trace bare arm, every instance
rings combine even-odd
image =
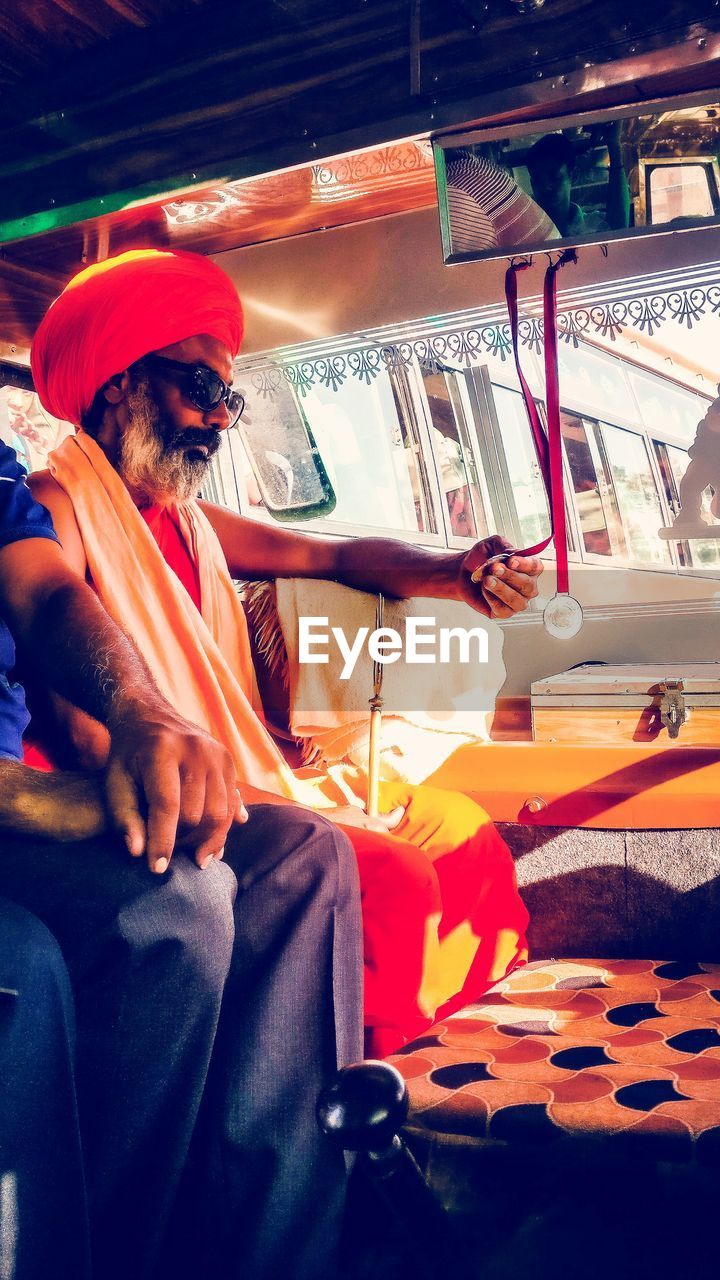
[[[85,580],[87,561],[71,503],[64,492],[46,471],[30,477],[29,484],[35,498],[49,509],[61,546],[46,540],[25,540],[8,545],[0,553],[0,597],[13,635],[31,662],[42,669],[44,682],[112,730],[137,714],[144,702],[162,705],[162,699],[137,651],[108,615]]]
[[[28,539],[11,544],[0,551],[0,597],[4,614],[17,643],[35,666],[40,666],[49,685],[113,729],[129,714],[135,714],[143,700],[153,702],[154,686],[147,690],[149,675],[130,642],[113,623],[89,587],[67,568],[60,547],[45,539]]]
[[[510,544],[496,536],[477,543],[469,552],[436,552],[388,538],[332,539],[261,524],[211,504],[201,504],[219,538],[233,578],[309,577],[333,580],[358,589],[402,598],[425,597],[463,600],[486,615],[503,619],[527,607],[528,600],[537,594],[536,579],[543,570],[539,559],[513,556],[508,566],[498,566],[497,574],[487,575],[474,584],[471,576],[492,557],[510,550]]]
[[[178,834],[194,845],[196,860],[202,865],[221,850],[232,819],[244,820],[247,815],[236,791],[234,770],[228,752],[210,736],[178,716],[160,694],[131,642],[114,624],[84,580],[83,549],[75,526],[74,538],[63,491],[48,476],[41,497],[53,514],[64,548],[46,539],[31,539],[10,544],[0,551],[0,606],[19,645],[53,688],[110,728],[112,753],[106,776],[106,797],[116,827],[124,836],[130,852],[138,856],[145,850],[152,869],[165,870]]]
[[[66,841],[82,840],[100,834],[110,826],[103,800],[102,780],[98,775],[56,772],[48,774],[29,768],[16,760],[1,758],[0,763],[0,829],[17,834]]]

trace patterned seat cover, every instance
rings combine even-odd
[[[652,1159],[720,1163],[720,965],[642,960],[567,960],[533,963],[510,974],[479,1003],[435,1025],[430,1032],[390,1059],[406,1078],[411,1098],[411,1126],[422,1131],[458,1135],[472,1142],[489,1139],[545,1144],[565,1135],[610,1139]]]

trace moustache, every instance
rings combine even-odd
[[[166,451],[185,450],[200,446],[206,448],[208,460],[214,456],[221,444],[221,434],[219,430],[212,428],[201,429],[189,428],[185,430],[175,432],[165,440]]]

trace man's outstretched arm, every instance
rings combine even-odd
[[[332,539],[265,525],[242,517],[223,508],[203,503],[203,509],[216,530],[233,578],[311,577],[338,581],[344,585],[399,598],[426,597],[462,600],[487,616],[503,620],[526,608],[529,600],[537,595],[536,579],[542,571],[542,562],[536,557],[511,556],[509,562],[473,582],[472,575],[494,557],[511,550],[510,543],[496,535],[477,543],[467,551],[434,551],[384,537]]]
[[[165,870],[178,835],[194,848],[196,861],[201,865],[222,849],[232,819],[247,817],[237,792],[233,766],[228,752],[205,732],[178,716],[162,697],[132,644],[105,612],[90,588],[67,566],[61,548],[50,540],[30,538],[5,545],[0,552],[0,607],[18,643],[33,664],[42,671],[47,684],[106,725],[111,733],[111,756],[106,774],[105,796],[114,826],[122,833],[130,852],[137,856],[146,851],[152,870]]]

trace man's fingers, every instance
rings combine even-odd
[[[381,814],[370,816],[365,814],[365,820],[363,824],[369,829],[381,832],[386,832],[391,831],[398,827],[403,818],[405,810],[402,806],[399,806],[387,814]]]
[[[502,536],[495,534],[489,537],[478,545],[485,548],[486,554],[491,557],[515,551],[514,550],[512,543]]]
[[[396,828],[401,823],[405,810],[400,805],[389,813],[370,817],[360,806],[351,805],[337,807],[333,810],[325,811],[330,820],[336,822],[343,827],[357,827],[386,833]]]
[[[204,870],[215,860],[221,860],[224,854],[226,832],[224,837],[218,839],[217,835],[197,846],[193,854],[194,861],[200,869]]]
[[[526,574],[533,578],[538,577],[544,572],[544,566],[539,557],[527,557],[515,555],[509,558],[508,565],[510,570]]]
[[[529,599],[537,595],[537,585],[534,577],[526,573],[512,570],[507,566],[500,564],[489,573],[488,577],[495,577],[505,586],[511,588],[519,594]]]
[[[204,821],[207,805],[207,791],[208,779],[205,771],[199,772],[190,768],[180,768],[180,789],[178,827],[180,831],[184,833],[195,828]]]
[[[194,855],[197,865],[202,866],[211,858],[218,855],[224,846],[227,834],[233,818],[234,803],[231,809],[227,783],[223,775],[212,770],[207,776],[203,816],[201,820],[195,824],[194,833],[190,837],[194,845]]]
[[[247,822],[249,815],[242,798],[240,790],[236,788],[234,794],[233,820],[242,823]]]
[[[224,842],[224,837],[229,827],[234,809],[234,775],[230,781],[219,771],[210,771],[207,777],[206,784],[205,805],[199,837],[200,841],[211,837],[216,834],[222,834],[223,838],[218,847]]]
[[[132,852],[146,852],[151,869],[158,872],[166,871],[178,839],[186,850],[195,852],[202,847],[213,854],[219,854],[232,820],[246,821],[247,813],[237,795],[235,773],[231,757],[226,749],[203,731],[174,715],[170,709],[153,705],[145,718],[141,715],[117,726],[113,734],[113,754],[121,771],[134,781],[135,792],[134,803],[129,807]],[[147,815],[140,840],[137,816],[141,803]],[[115,804],[114,815],[120,815],[128,799],[124,794]],[[115,819],[124,831],[129,819],[123,814],[124,820]]]
[[[130,854],[135,857],[139,857],[144,853],[146,845],[146,825],[140,810],[140,799],[137,787],[131,777],[118,761],[112,761],[105,774],[104,784],[106,800],[113,824],[123,837]]]
[[[495,574],[489,576],[483,583],[483,593],[493,607],[492,596],[496,597],[500,604],[505,604],[514,612],[521,611],[527,607],[528,598]]]
[[[504,620],[513,616],[516,611],[507,605],[503,604],[489,592],[484,592],[485,597],[491,618]]]
[[[379,815],[380,818],[387,830],[393,830],[398,827],[404,817],[405,811],[404,806],[397,806],[395,809],[386,814]]]
[[[167,762],[161,767],[154,759],[142,778],[148,810],[147,825],[147,858],[151,870],[160,873],[167,870],[175,845],[180,812],[181,794],[180,777],[176,766]]]
[[[497,551],[490,555],[485,555],[483,551],[484,544],[479,544],[479,546],[473,549],[468,555],[465,562],[465,568],[471,575],[472,583],[478,583],[488,574],[492,572],[497,565],[506,563],[512,551],[508,543],[508,550]]]

